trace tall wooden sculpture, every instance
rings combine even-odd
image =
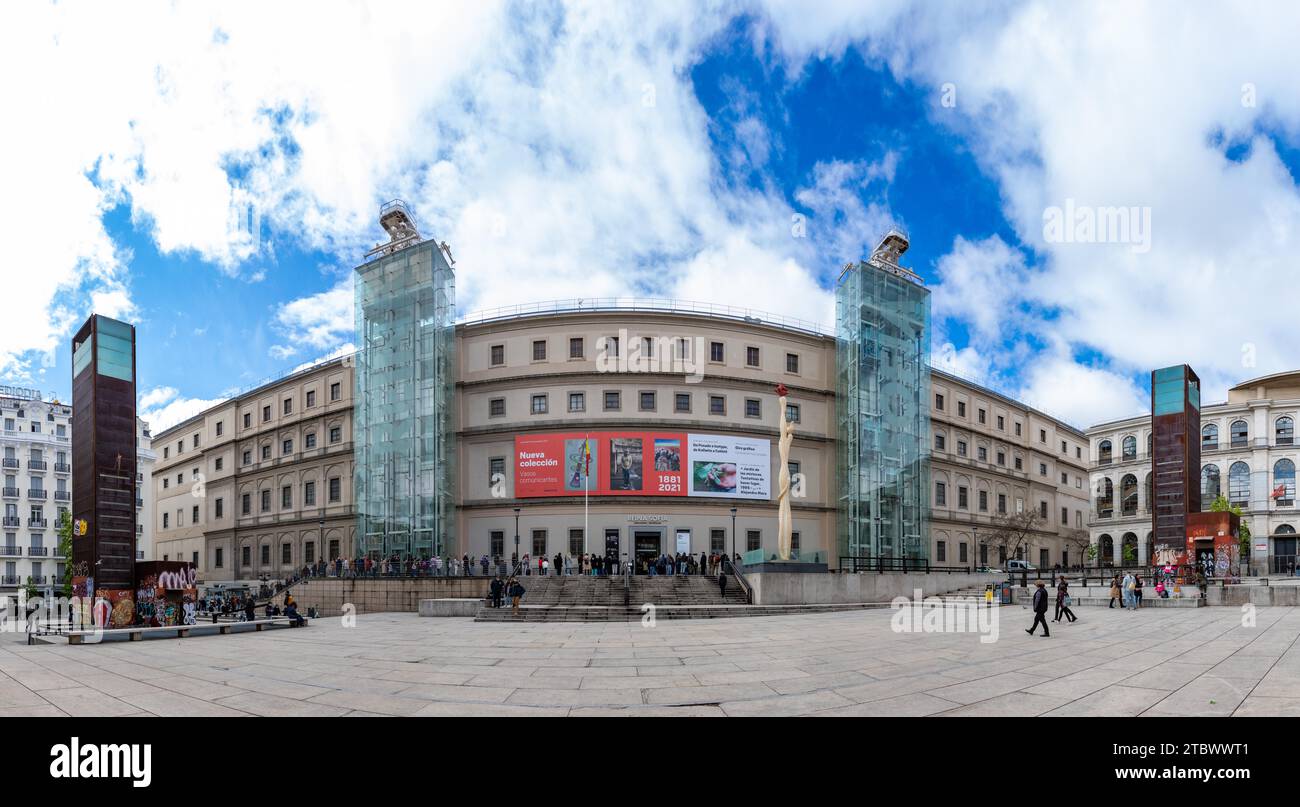
[[[792,522],[790,505],[791,479],[789,468],[789,453],[794,434],[794,424],[787,419],[786,412],[787,388],[781,383],[776,389],[778,397],[778,415],[780,426],[778,449],[779,447],[778,538],[778,558],[783,561],[792,560]]]

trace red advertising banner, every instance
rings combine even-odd
[[[519,435],[515,437],[515,496],[525,498],[583,495],[584,490],[600,495],[686,496],[685,475],[686,434],[677,433],[641,432],[598,432]]]

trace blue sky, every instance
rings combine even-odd
[[[763,2],[621,4],[489,3],[454,9],[407,5],[402,35],[362,4],[323,3],[307,22],[290,8],[145,6],[124,14],[73,2],[0,10],[0,70],[41,63],[51,72],[43,92],[66,98],[44,126],[7,133],[0,160],[10,188],[0,218],[17,265],[37,267],[11,288],[27,305],[0,327],[0,378],[69,397],[69,334],[93,309],[137,324],[141,409],[160,428],[262,379],[352,347],[350,270],[381,235],[375,212],[388,197],[408,200],[425,235],[448,241],[457,258],[459,310],[580,296],[650,295],[733,304],[831,324],[831,285],[842,263],[865,256],[888,224],[901,222],[912,236],[907,261],[933,289],[933,363],[1083,425],[1144,411],[1149,369],[1186,360],[1203,376],[1209,401],[1242,379],[1300,366],[1287,314],[1261,302],[1296,290],[1288,258],[1300,237],[1300,102],[1291,90],[1298,57],[1283,35],[1295,10],[1278,3],[1267,23],[1211,8],[1169,30],[1179,4],[1151,2],[1124,9],[1100,3],[981,2],[946,8],[888,0],[876,4]],[[1119,211],[1141,231],[1055,240],[1043,227],[1052,209]],[[37,89],[11,82],[0,93],[8,110],[40,103]],[[255,233],[232,224],[232,214],[257,221]],[[1220,56],[1209,66],[1195,56],[1211,45]]]

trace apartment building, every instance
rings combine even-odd
[[[3,520],[0,532],[0,595],[15,595],[19,587],[30,585],[43,591],[61,583],[67,559],[59,553],[58,525],[62,514],[71,508],[71,407],[56,401],[42,401],[39,391],[0,386],[0,461],[3,483],[0,499],[3,505]]]

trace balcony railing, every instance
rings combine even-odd
[[[47,491],[44,489],[28,489],[27,493],[28,499],[39,499],[43,500],[47,498]]]
[[[31,585],[37,586],[41,586],[45,585],[48,579],[47,576],[41,575],[43,576],[31,576],[29,579]]]
[[[53,470],[57,473],[70,473],[70,464],[66,463],[54,463]]]
[[[141,508],[143,505],[143,499],[139,497],[137,497],[135,501],[135,504],[136,508]]]
[[[17,516],[5,516],[2,520],[3,527],[21,527],[21,518]]]
[[[28,463],[29,470],[44,471],[48,469],[48,463],[43,460],[31,459]]]
[[[57,490],[53,492],[53,499],[56,501],[70,501],[70,491],[63,491]]]
[[[0,585],[9,586],[18,586],[20,578],[15,575],[4,575],[0,577]]]
[[[16,546],[4,546],[0,548],[0,557],[21,557],[23,554],[22,547]]]
[[[18,498],[21,494],[21,489],[14,487],[4,487],[2,495],[6,498]]]
[[[48,525],[48,520],[44,518],[28,518],[28,528],[45,529]]]
[[[44,557],[49,555],[49,548],[42,546],[32,546],[28,548],[28,555],[35,557]]]
[[[20,461],[16,458],[4,458],[0,460],[0,467],[16,469],[20,467]]]

